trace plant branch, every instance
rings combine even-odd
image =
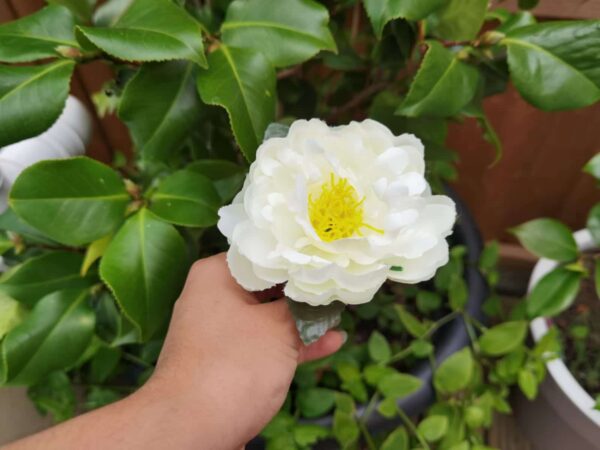
[[[409,430],[416,437],[423,449],[427,450],[431,450],[428,444],[418,431],[412,421],[400,406],[397,406],[397,411],[401,419],[405,425]]]
[[[337,108],[333,108],[326,120],[330,122],[335,122],[342,115],[360,105],[367,100],[373,95],[386,88],[389,83],[383,81],[381,82],[375,83],[367,87],[355,95],[351,100]]]

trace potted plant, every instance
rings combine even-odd
[[[11,190],[10,207],[0,218],[5,243],[3,257],[10,268],[0,280],[5,325],[1,332],[0,383],[27,386],[36,406],[60,420],[119,399],[148,379],[160,350],[170,312],[192,260],[227,249],[227,242],[216,229],[217,210],[235,197],[270,123],[288,124],[299,118],[321,117],[332,125],[372,117],[396,133],[415,133],[425,144],[429,185],[438,193],[456,176],[454,154],[444,146],[448,121],[475,118],[500,152],[500,143],[482,109],[482,98],[502,91],[510,78],[526,100],[545,110],[580,108],[600,99],[600,83],[589,63],[597,56],[597,21],[537,23],[529,12],[488,11],[488,0],[407,2],[284,0],[243,0],[210,2],[158,0],[108,1],[103,3],[58,1],[28,17],[0,26],[0,62],[0,106],[0,147],[34,136],[46,130],[62,112],[73,70],[79,65],[103,63],[113,68],[115,76],[95,98],[99,111],[117,114],[129,129],[136,150],[126,159],[118,153],[110,166],[87,158],[40,162],[22,173]],[[463,448],[483,446],[482,428],[490,424],[492,410],[508,411],[507,394],[526,360],[539,365],[540,355],[523,347],[525,322],[511,321],[488,329],[478,315],[486,293],[476,266],[480,246],[476,226],[462,207],[449,262],[431,284],[410,288],[386,285],[373,302],[342,315],[342,326],[355,333],[340,357],[300,369],[295,385],[303,393],[290,399],[306,418],[325,417],[336,404],[334,415],[322,423],[332,423],[334,437],[348,449],[364,439],[370,447],[380,440],[390,449],[409,445],[405,427],[396,428],[388,436],[378,424],[387,415],[397,427],[400,414],[418,445]],[[317,424],[298,423],[284,411],[264,433],[271,448],[306,448],[331,432]],[[493,287],[497,278],[493,246],[479,264]],[[432,378],[437,396],[418,427],[404,417],[421,413],[433,399]],[[357,420],[354,403],[370,399],[364,421]],[[539,379],[526,368],[522,388],[529,392]],[[486,309],[493,313],[498,301],[493,296]],[[579,45],[591,49],[589,55],[572,50]],[[73,387],[79,387],[84,402],[77,402]],[[435,359],[436,371],[421,362]]]
[[[589,211],[587,228],[573,233],[566,225],[551,219],[538,219],[525,223],[514,230],[523,245],[541,258],[534,268],[530,280],[526,311],[532,320],[530,328],[533,339],[537,341],[553,334],[559,335],[562,344],[561,357],[548,361],[546,365],[548,377],[540,387],[540,396],[533,403],[519,399],[517,411],[519,422],[536,448],[555,449],[570,447],[584,450],[597,448],[600,435],[600,424],[598,370],[596,365],[597,339],[598,287],[600,283],[600,270],[597,263],[599,206],[595,206]],[[586,166],[584,170],[598,179],[600,158],[596,156]]]

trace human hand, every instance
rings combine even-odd
[[[314,344],[306,347],[301,343],[285,299],[261,304],[254,295],[242,289],[230,275],[224,253],[198,261],[192,268],[182,293],[175,306],[168,334],[155,372],[145,390],[164,392],[178,405],[181,420],[195,421],[203,431],[197,442],[198,448],[231,449],[241,447],[261,430],[277,412],[284,401],[298,363],[324,357],[338,350],[345,340],[343,332],[331,331]]]

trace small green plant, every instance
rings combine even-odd
[[[108,65],[115,75],[94,98],[99,114],[116,114],[129,130],[134,146],[130,160],[119,154],[110,166],[85,158],[41,162],[24,171],[11,190],[9,209],[0,216],[0,249],[8,269],[0,280],[0,384],[28,386],[37,407],[62,421],[77,410],[75,385],[85,394],[84,408],[96,408],[128,394],[149,377],[160,350],[171,310],[192,260],[226,250],[227,242],[216,230],[217,210],[236,195],[270,123],[318,116],[333,125],[373,116],[397,134],[414,133],[425,143],[429,182],[438,193],[446,181],[456,179],[456,155],[445,146],[448,122],[473,117],[501,155],[501,144],[481,106],[484,98],[504,91],[510,80],[527,101],[544,110],[578,109],[600,100],[600,21],[553,21],[538,23],[529,11],[488,10],[488,0],[332,0],[319,3],[312,0],[109,0],[98,6],[94,0],[48,0],[48,7],[0,28],[0,147],[40,134],[58,118],[68,94],[74,69],[93,62]],[[534,396],[551,339],[529,351],[523,344],[527,322],[519,319],[488,329],[463,313],[468,290],[460,274],[463,249],[456,247],[449,265],[438,273],[436,287],[404,292],[404,308],[395,307],[383,291],[377,301],[345,315],[344,327],[374,327],[332,360],[300,369],[295,385],[301,393],[264,433],[276,448],[305,448],[331,432],[345,448],[355,448],[361,435],[370,448],[379,443],[386,449],[407,449],[409,440],[424,448],[483,448],[481,429],[490,423],[492,410],[508,411],[507,387],[517,382],[528,396]],[[439,365],[434,380],[439,399],[419,425],[412,425],[392,401],[415,390],[420,380],[397,371],[406,361],[430,358],[436,340],[429,340],[442,322],[462,316],[472,336],[472,345]],[[367,401],[382,414],[402,418],[406,425],[386,437],[370,436],[362,419],[354,416],[354,402]],[[315,417],[335,408],[333,432],[295,421],[297,416]],[[481,266],[495,285],[494,250],[488,250]],[[573,267],[562,267],[560,276],[576,284],[581,276]],[[564,261],[576,258],[570,246],[553,255]],[[491,299],[486,309],[497,310],[498,299]],[[523,7],[533,7],[535,2],[520,2]]]

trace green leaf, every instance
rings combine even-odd
[[[0,147],[35,136],[47,130],[58,118],[62,112],[68,95],[70,79],[76,62],[68,60],[61,60],[52,64],[31,66],[6,66],[0,65],[0,111],[11,112],[0,114]]]
[[[590,21],[563,21],[547,22],[516,29],[500,42],[508,47],[508,60],[512,81],[521,94],[528,102],[541,109],[550,111],[579,108],[593,104],[600,99],[600,24],[600,20]]]
[[[527,369],[524,368],[519,371],[518,378],[518,383],[519,387],[523,393],[529,400],[533,400],[537,396],[538,386],[538,381],[534,373]]]
[[[176,5],[170,0],[133,0],[116,16],[110,27],[78,27],[85,37],[100,49],[117,58],[127,61],[157,61],[186,59],[206,67],[206,61],[202,40],[202,32],[200,24],[182,8]]]
[[[583,171],[591,175],[598,180],[600,180],[600,153],[598,153],[587,162],[583,169]]]
[[[127,124],[136,147],[145,159],[164,161],[179,150],[197,121],[200,110],[200,102],[195,87],[195,64],[184,61],[172,61],[170,62],[145,64],[131,80],[123,92],[118,112],[120,118]]]
[[[142,209],[128,220],[115,236],[101,261],[100,274],[105,283],[109,286],[126,316],[140,331],[145,342],[168,320],[172,306],[178,295],[183,284],[189,263],[184,241],[173,226],[163,222],[146,209]]]
[[[417,428],[418,432],[429,442],[435,442],[441,439],[445,435],[448,430],[449,423],[448,418],[442,415],[433,415],[426,418],[420,422]]]
[[[113,348],[106,346],[101,346],[93,357],[90,362],[90,368],[89,379],[92,384],[102,384],[109,378],[116,368],[120,360],[122,353],[121,348]]]
[[[488,0],[450,0],[445,7],[436,12],[429,21],[435,35],[445,40],[456,41],[464,41],[474,39],[478,34],[484,22],[488,6]]]
[[[293,433],[296,444],[303,448],[306,447],[310,447],[315,444],[319,441],[329,436],[330,433],[328,429],[318,425],[308,424],[297,424],[293,429]]]
[[[516,13],[511,14],[506,11],[507,15],[506,19],[502,23],[495,31],[503,33],[508,33],[519,28],[531,25],[538,23],[537,22],[534,15],[527,11],[520,11]]]
[[[455,275],[451,279],[448,292],[449,300],[449,304],[452,309],[456,311],[462,311],[466,305],[468,298],[468,288],[464,279],[464,278]]]
[[[276,95],[276,81],[274,69],[262,54],[248,49],[229,48],[223,45],[209,55],[209,69],[200,72],[197,85],[201,98],[205,103],[224,107],[229,115],[233,132],[238,143],[248,161],[254,161],[256,150],[262,141],[264,133],[267,127],[275,119]]]
[[[45,0],[50,4],[58,5],[62,5],[70,9],[80,20],[85,21],[89,20],[91,16],[95,6],[97,0]]]
[[[442,302],[442,298],[438,293],[430,291],[424,290],[420,290],[417,294],[416,301],[416,305],[420,313],[426,314],[430,313],[436,310],[441,306]]]
[[[540,0],[518,0],[518,5],[520,9],[524,9],[526,10],[535,8],[538,4]]]
[[[307,418],[315,418],[323,415],[333,408],[335,401],[335,391],[323,388],[311,388],[299,391],[297,395],[297,405],[302,415]]]
[[[545,275],[535,286],[529,295],[526,304],[527,312],[530,318],[541,317],[553,317],[570,307],[579,292],[581,281],[584,275],[583,273],[569,270],[563,267],[558,267]]]
[[[382,334],[375,330],[371,335],[368,341],[368,351],[370,356],[372,360],[378,363],[385,364],[390,360],[391,356],[391,349],[389,344],[386,338]]]
[[[274,2],[270,0],[237,0],[232,2],[227,10],[226,18],[221,27],[223,42],[229,46],[241,48],[258,49],[277,67],[282,67],[301,63],[309,59],[321,50],[337,51],[336,45],[327,25],[329,18],[327,8],[313,0],[287,0],[283,2]]]
[[[587,220],[586,225],[587,228],[590,232],[594,241],[598,245],[600,245],[600,203],[598,203],[589,211]]]
[[[43,414],[51,414],[54,422],[61,422],[70,419],[75,416],[77,403],[75,393],[69,377],[65,372],[59,371],[51,374],[40,382],[30,387],[28,391],[28,395],[39,411]]]
[[[449,50],[443,47],[438,41],[426,41],[429,49],[425,55],[423,61],[406,97],[395,113],[413,117],[419,116],[442,117],[455,116],[464,106],[468,104],[475,95],[478,83],[479,73],[475,68],[461,61]]]
[[[24,239],[25,242],[55,246],[56,243],[42,234],[37,230],[26,223],[16,215],[12,209],[8,207],[0,216],[0,229],[2,230],[9,231]]]
[[[246,174],[246,168],[240,165],[226,160],[210,159],[194,161],[185,168],[187,169],[196,172],[207,177],[212,180],[217,191],[223,203],[229,202],[242,187]]]
[[[402,324],[411,335],[418,338],[422,337],[427,331],[426,326],[422,323],[413,315],[409,312],[401,305],[394,305],[394,307]]]
[[[377,407],[378,413],[384,417],[389,419],[394,418],[397,414],[397,400],[393,398],[386,398],[381,401]]]
[[[475,369],[475,366],[471,351],[468,346],[450,356],[440,364],[434,374],[434,386],[441,394],[449,394],[457,392],[465,388],[469,385]]]
[[[218,220],[217,210],[222,202],[210,179],[196,172],[186,169],[174,173],[162,180],[157,189],[150,197],[151,204],[150,209],[155,215],[168,222],[178,225],[189,227],[207,227],[216,224]]]
[[[83,259],[81,254],[65,252],[54,252],[28,259],[23,263],[12,268],[0,277],[0,292],[9,296],[28,306],[32,306],[40,299],[53,292],[69,288],[76,289],[83,289],[93,284],[93,279],[80,277],[80,270]]]
[[[388,375],[395,373],[395,371],[393,368],[379,365],[369,365],[364,368],[363,372],[366,382],[372,386],[377,386],[382,378]]]
[[[343,303],[337,301],[325,306],[312,306],[305,303],[288,300],[289,307],[296,324],[297,329],[304,344],[309,344],[316,341],[330,329],[338,325],[341,319],[341,314],[345,307]]]
[[[492,356],[498,356],[507,354],[519,347],[524,341],[527,334],[527,329],[528,323],[525,321],[514,321],[503,323],[485,331],[479,340],[480,347],[483,352]]]
[[[0,25],[0,61],[15,63],[32,61],[45,58],[58,57],[57,47],[65,46],[70,47],[79,47],[74,35],[74,19],[69,10],[60,6],[50,6],[17,20]]]
[[[578,250],[577,245],[571,231],[567,226],[556,220],[545,218],[531,220],[510,230],[519,240],[526,249],[540,257],[547,258],[558,261],[574,261],[578,256]]]
[[[380,39],[385,26],[389,21],[400,18],[406,19],[412,21],[422,20],[445,3],[446,0],[364,0],[364,6],[376,35]]]
[[[358,425],[354,416],[355,412],[354,402],[350,396],[343,394],[336,394],[336,408],[333,419],[333,435],[340,445],[342,450],[351,449],[357,444],[360,432]]]
[[[91,243],[86,250],[83,262],[81,268],[80,273],[82,277],[86,275],[93,263],[100,259],[103,255],[111,241],[113,236],[110,234]]]
[[[93,386],[88,393],[85,400],[84,406],[86,410],[93,410],[102,407],[120,400],[122,396],[116,391],[112,389],[95,386]]]
[[[410,347],[413,355],[418,358],[424,358],[432,355],[434,350],[434,346],[430,342],[420,339],[416,339],[411,342]]]
[[[386,398],[394,398],[396,399],[405,397],[419,390],[423,386],[423,381],[420,379],[411,375],[396,372],[385,376],[380,380],[377,386],[378,391]]]
[[[84,156],[70,159],[42,161],[26,169],[17,179],[11,190],[9,202],[14,211],[26,222],[58,242],[66,245],[79,246],[97,240],[116,230],[124,219],[126,207],[130,200],[122,178],[113,170],[105,165]]]
[[[68,289],[49,294],[40,300],[26,319],[8,334],[2,344],[2,358],[0,358],[0,373],[4,375],[4,382],[11,384],[21,384],[28,385],[36,383],[54,371],[67,369],[75,363],[87,348],[93,336],[95,319],[93,311],[88,303],[88,292],[77,289]]]
[[[481,253],[479,260],[479,269],[485,272],[492,270],[495,270],[499,257],[499,242],[494,240],[486,244],[485,248]]]
[[[399,427],[389,434],[385,440],[381,445],[380,450],[409,450],[410,439],[404,427]]]
[[[9,332],[23,321],[27,315],[27,311],[20,302],[0,292],[0,340]]]

